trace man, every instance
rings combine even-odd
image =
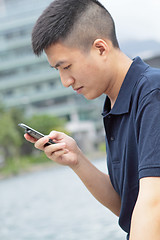
[[[123,230],[128,233],[127,239],[134,240],[160,240],[160,70],[152,68],[146,64],[138,57],[133,60],[129,58],[120,50],[116,36],[114,22],[108,11],[97,0],[55,0],[42,14],[37,21],[34,27],[32,35],[32,44],[34,53],[39,56],[44,50],[47,56],[48,61],[51,66],[59,71],[62,84],[66,87],[72,87],[78,94],[82,94],[87,99],[94,99],[106,93],[106,98],[103,115],[106,134],[106,140],[107,158],[109,175],[100,172],[83,154],[73,139],[63,133],[53,131],[47,136],[37,141],[26,134],[25,136],[28,141],[35,143],[35,147],[44,151],[47,157],[63,165],[68,165],[80,178],[95,198],[119,217],[119,223]],[[56,144],[44,147],[50,137]]]

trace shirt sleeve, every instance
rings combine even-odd
[[[138,107],[137,115],[136,120],[136,125],[138,149],[138,164],[139,178],[148,177],[160,176],[160,89],[156,89],[146,95],[141,101]]]

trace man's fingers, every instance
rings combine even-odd
[[[55,161],[57,161],[55,160],[61,157],[61,156],[69,152],[68,151],[67,149],[62,149],[55,151],[51,152],[53,151],[47,151],[47,148],[45,151],[46,156],[51,159]]]
[[[64,133],[59,132],[55,131],[51,131],[49,135],[48,136],[49,138],[55,141],[59,141],[63,139],[64,137]]]
[[[64,150],[64,149],[66,146],[66,144],[64,143],[55,143],[57,144],[52,144],[44,148],[44,153],[45,151],[46,155],[51,155],[52,153],[56,153],[57,151]]]
[[[41,138],[35,142],[35,148],[42,150],[44,150],[46,142],[47,144],[49,140],[48,136],[46,136]]]
[[[30,142],[33,143],[34,143],[38,140],[34,138],[27,133],[25,134],[24,135],[25,139]]]

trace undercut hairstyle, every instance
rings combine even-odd
[[[46,49],[52,45],[60,42],[65,44],[70,47],[76,47],[85,51],[89,51],[92,45],[96,39],[109,39],[112,43],[113,47],[119,48],[115,30],[115,25],[112,17],[105,7],[97,0],[54,0],[44,11],[40,16],[37,21],[33,29],[32,34],[32,45],[33,51],[38,57]]]

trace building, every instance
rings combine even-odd
[[[30,116],[34,114],[52,114],[66,119],[70,123],[78,122],[78,129],[72,129],[72,124],[69,124],[69,128],[71,132],[74,131],[75,138],[81,133],[82,137],[87,131],[86,124],[90,124],[92,129],[94,127],[94,131],[99,133],[102,122],[100,114],[102,110],[102,99],[91,101],[87,101],[81,96],[77,96],[72,89],[65,89],[61,84],[59,77],[58,71],[50,68],[45,55],[39,58],[35,57],[31,48],[31,31],[36,20],[43,10],[52,0],[41,1],[33,0],[24,1],[26,0],[0,0],[0,100],[7,108],[16,107],[21,108],[25,110],[26,115]],[[90,135],[90,130],[88,130],[88,135]]]

